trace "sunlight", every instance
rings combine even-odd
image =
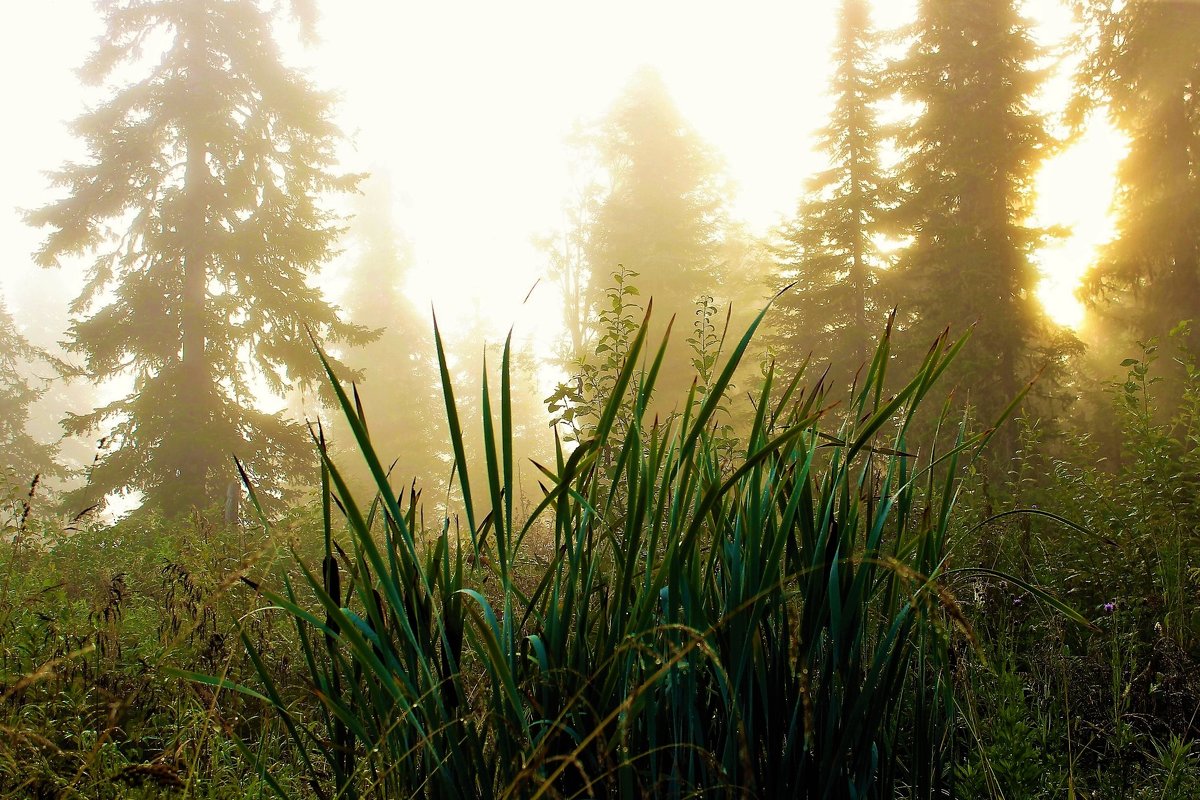
[[[544,273],[546,260],[531,241],[557,224],[574,187],[569,165],[575,154],[568,140],[575,126],[602,118],[640,65],[658,69],[687,120],[724,158],[737,192],[732,201],[733,214],[761,234],[793,211],[805,178],[813,170],[812,137],[827,108],[824,79],[835,8],[832,4],[763,3],[736,10],[700,5],[683,14],[674,6],[619,1],[600,14],[578,5],[537,3],[506,8],[475,6],[465,20],[457,4],[372,8],[376,23],[362,27],[366,2],[341,3],[323,8],[323,45],[305,57],[324,83],[344,90],[340,121],[356,139],[353,157],[389,170],[403,193],[404,217],[397,220],[415,244],[418,262],[412,282],[418,306],[434,303],[447,327],[466,323],[477,304],[498,336],[517,319],[546,339],[557,335],[557,300],[550,285],[539,286],[527,307],[521,305],[530,286]]]
[[[1094,261],[1098,249],[1112,238],[1115,222],[1111,207],[1116,185],[1116,168],[1126,149],[1125,137],[1104,120],[1096,119],[1076,143],[1047,163],[1039,176],[1037,203],[1034,216],[1037,224],[1049,227],[1060,227],[1067,232],[1065,236],[1051,239],[1038,253],[1037,260],[1044,275],[1038,293],[1052,320],[1075,329],[1083,322],[1084,308],[1076,293],[1082,278]]]
[[[682,16],[674,6],[616,2],[604,16],[570,5],[536,3],[505,9],[475,5],[464,18],[462,4],[431,4],[413,7],[352,0],[322,6],[321,43],[311,50],[288,44],[289,60],[306,65],[319,84],[340,92],[339,121],[353,141],[344,154],[348,168],[387,170],[400,190],[398,224],[414,242],[418,261],[411,283],[416,304],[435,302],[446,325],[464,325],[477,303],[498,335],[519,318],[539,337],[554,337],[558,316],[551,286],[542,285],[524,307],[526,292],[544,272],[545,260],[531,240],[554,225],[572,189],[569,136],[576,124],[603,116],[632,72],[643,63],[658,68],[692,126],[723,155],[734,186],[733,211],[754,233],[764,233],[794,209],[807,176],[820,167],[812,139],[829,106],[826,83],[836,4],[761,3],[737,11],[701,5]],[[1073,287],[1111,228],[1108,213],[1112,166],[1121,151],[1113,133],[1107,129],[1086,134],[1081,142],[1049,163],[1039,180],[1038,222],[1073,227],[1072,236],[1049,245],[1038,259],[1047,276],[1040,294],[1055,318],[1068,323],[1080,317]],[[31,120],[9,132],[29,157],[5,171],[8,205],[37,206],[45,185],[39,170],[79,146],[61,122],[77,113],[86,95],[72,73],[96,28],[93,14],[69,16],[71,38],[59,24],[56,42],[33,36],[16,40],[12,63],[33,62],[47,83],[19,84]],[[13,254],[2,280],[14,305],[22,305],[17,286],[41,273],[24,265],[40,234],[6,215],[4,232]],[[1058,0],[1032,0],[1026,9],[1039,23],[1039,40],[1059,44],[1071,18]],[[911,18],[913,1],[876,3],[876,25],[894,28]],[[31,31],[41,31],[53,14],[28,5],[21,10]],[[1066,82],[1057,78],[1044,106],[1058,112],[1065,101]],[[343,280],[330,269],[326,281]]]
[[[548,349],[560,325],[554,289],[544,283],[523,306],[528,289],[545,271],[545,258],[531,241],[554,225],[572,191],[570,135],[577,125],[601,118],[637,67],[647,64],[659,71],[687,120],[723,156],[734,190],[732,214],[761,236],[794,211],[807,177],[822,166],[813,140],[830,106],[826,85],[837,4],[763,3],[732,12],[702,5],[681,16],[673,7],[620,1],[598,16],[582,8],[539,3],[502,10],[479,6],[463,24],[457,8],[442,4],[381,9],[365,2],[340,3],[323,8],[323,41],[317,50],[297,54],[325,83],[342,89],[341,122],[356,140],[347,162],[391,172],[402,194],[399,224],[414,243],[418,260],[410,283],[417,306],[435,305],[448,330],[466,325],[478,308],[498,339],[516,320]],[[1051,242],[1036,258],[1047,275],[1039,295],[1055,320],[1074,326],[1083,313],[1073,293],[1095,250],[1108,235],[1112,172],[1120,147],[1110,130],[1086,131],[1080,142],[1048,163],[1038,181],[1037,223],[1071,228],[1069,237]],[[1036,0],[1025,9],[1038,23],[1038,40],[1050,47],[1060,46],[1071,17],[1057,0]],[[913,1],[876,3],[875,24],[892,30],[912,20]],[[1044,109],[1056,114],[1066,102],[1071,62],[1066,59],[1045,92]],[[361,26],[369,4],[377,24]],[[454,38],[414,33],[454,30]]]

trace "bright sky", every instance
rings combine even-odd
[[[556,2],[488,3],[394,3],[351,0],[325,6],[322,51],[309,57],[328,84],[345,87],[344,108],[365,166],[384,165],[395,173],[397,187],[409,187],[401,221],[415,242],[420,271],[416,291],[435,296],[440,315],[471,307],[460,299],[465,286],[476,290],[498,324],[521,318],[555,319],[553,287],[541,286],[532,299],[544,313],[524,315],[517,306],[545,267],[545,257],[532,246],[532,236],[560,226],[563,202],[572,194],[571,151],[566,140],[576,123],[603,116],[639,65],[652,64],[660,71],[687,119],[722,153],[739,188],[735,210],[760,231],[796,205],[797,189],[812,166],[807,147],[811,130],[820,124],[825,104],[821,76],[833,26],[832,8],[826,3],[611,2],[601,5]]]
[[[759,233],[793,210],[805,177],[820,164],[810,152],[813,131],[824,122],[828,54],[837,3],[781,0],[712,1],[614,0],[603,5],[535,0],[514,3],[321,0],[320,48],[295,56],[308,66],[318,84],[342,92],[342,125],[352,137],[351,168],[389,170],[401,194],[396,219],[415,244],[418,266],[412,289],[420,305],[432,297],[445,320],[463,319],[478,301],[500,328],[519,318],[549,337],[555,297],[549,284],[535,292],[533,314],[519,304],[545,265],[531,238],[559,225],[562,202],[571,195],[570,150],[564,140],[576,123],[603,115],[638,65],[656,66],[695,129],[722,153],[739,190],[733,209]],[[8,76],[10,122],[0,135],[0,288],[17,314],[35,298],[63,310],[79,279],[73,271],[45,274],[29,265],[42,234],[24,227],[14,207],[35,207],[50,196],[42,172],[83,154],[62,123],[78,114],[87,98],[74,76],[100,29],[93,10],[84,0],[45,0],[8,9],[10,37],[0,52],[0,67]],[[1047,277],[1041,296],[1058,319],[1075,323],[1079,313],[1071,294],[1094,249],[1111,228],[1106,216],[1120,140],[1100,125],[1048,166],[1041,182],[1038,216],[1043,223],[1074,226],[1076,234],[1041,253]],[[1044,22],[1041,38],[1054,43],[1066,27],[1058,0],[1029,0],[1029,11]],[[880,25],[902,20],[909,3],[880,3]],[[1062,105],[1061,87],[1045,100],[1052,109]]]

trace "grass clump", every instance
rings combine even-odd
[[[964,340],[937,339],[913,377],[895,394],[885,392],[890,336],[886,334],[844,408],[833,407],[821,385],[801,390],[801,374],[782,381],[768,369],[740,455],[731,465],[714,444],[715,415],[762,314],[734,348],[702,398],[688,397],[683,415],[665,420],[645,418],[667,341],[650,350],[643,321],[587,436],[571,450],[559,443],[555,465],[543,467],[542,496],[525,518],[516,517],[508,347],[503,353],[498,394],[484,380],[481,402],[484,471],[469,469],[453,390],[438,336],[448,426],[461,498],[461,513],[427,525],[416,494],[396,498],[371,443],[362,406],[331,379],[379,491],[369,504],[351,494],[317,433],[323,460],[324,555],[320,567],[301,565],[302,577],[256,587],[263,597],[292,616],[309,684],[298,692],[279,685],[249,637],[243,642],[259,674],[256,686],[193,673],[190,678],[264,701],[279,715],[316,797],[500,797],[789,796],[812,798],[928,796],[954,790],[952,666],[972,634],[952,595],[951,532],[962,465],[986,443],[990,433],[968,436],[960,424],[944,452],[909,453],[907,435],[911,422]],[[551,557],[533,566],[523,554],[536,537],[552,539]],[[280,795],[289,795],[259,759],[259,769]]]

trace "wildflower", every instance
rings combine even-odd
[[[1116,608],[1116,601],[1104,602],[1103,609],[1106,613],[1110,614],[1114,612]]]

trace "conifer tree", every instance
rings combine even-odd
[[[884,325],[876,290],[883,259],[875,243],[886,190],[879,159],[881,135],[873,106],[879,92],[879,65],[873,54],[878,42],[871,29],[868,0],[843,0],[833,60],[834,70],[831,87],[835,103],[828,123],[820,135],[820,145],[830,166],[812,179],[795,218],[782,230],[782,241],[776,252],[779,284],[796,284],[778,301],[773,341],[780,362],[793,368],[811,352],[817,359],[830,361],[834,383],[847,385],[860,365],[870,358],[874,338]]]
[[[891,71],[905,100],[920,105],[919,118],[898,133],[904,159],[899,173],[899,204],[894,219],[912,241],[888,276],[888,304],[899,304],[911,347],[921,352],[944,326],[977,325],[971,343],[953,367],[961,389],[987,422],[1017,394],[1022,384],[1046,358],[1045,348],[1057,337],[1035,295],[1037,273],[1030,254],[1045,234],[1028,223],[1035,171],[1050,143],[1042,118],[1029,107],[1040,76],[1030,68],[1037,54],[1029,23],[1019,12],[1015,0],[921,0],[907,54]]]
[[[1161,337],[1181,320],[1195,318],[1200,310],[1200,4],[1185,2],[1141,2],[1115,3],[1110,0],[1081,1],[1089,54],[1081,69],[1077,116],[1103,105],[1114,123],[1128,136],[1129,149],[1118,170],[1117,233],[1085,280],[1084,293],[1101,315],[1116,323],[1117,331],[1129,338]]]
[[[330,98],[284,64],[271,30],[281,4],[260,0],[98,0],[107,30],[82,74],[111,92],[109,99],[86,112],[73,126],[89,151],[86,161],[66,164],[53,178],[67,196],[29,215],[30,223],[51,229],[36,258],[48,267],[64,256],[85,255],[91,258],[84,290],[73,304],[68,347],[95,381],[131,376],[134,388],[127,396],[64,423],[71,434],[101,429],[113,446],[94,468],[87,493],[93,500],[114,492],[142,491],[147,505],[173,516],[214,502],[236,476],[230,455],[238,455],[261,486],[277,487],[312,467],[312,450],[303,426],[257,408],[263,388],[279,394],[291,385],[321,379],[306,330],[332,341],[361,337],[366,330],[342,323],[307,278],[328,257],[337,231],[336,220],[320,203],[322,193],[353,189],[357,178],[336,173],[334,148],[340,134],[330,118]]]
[[[720,255],[725,221],[726,188],[717,155],[689,126],[671,99],[659,74],[645,67],[637,73],[591,140],[606,181],[606,190],[592,214],[589,234],[584,237],[589,273],[587,304],[593,319],[604,302],[611,275],[622,267],[638,275],[634,281],[643,301],[654,298],[654,324],[651,341],[657,342],[672,314],[678,317],[671,348],[660,379],[660,395],[672,401],[689,385],[693,374],[683,344],[695,310],[694,300],[705,294],[723,300],[730,295],[722,291]]]
[[[343,302],[347,317],[358,324],[382,330],[380,338],[348,353],[343,360],[363,374],[361,393],[373,446],[387,465],[396,460],[393,476],[398,491],[415,480],[419,489],[435,489],[444,481],[450,458],[445,436],[441,393],[428,315],[419,311],[405,294],[405,282],[415,262],[412,245],[397,228],[393,216],[393,192],[388,177],[377,174],[364,183],[363,195],[357,199],[347,239],[353,261]],[[341,459],[349,475],[374,488],[340,411],[333,422],[333,439],[347,455]]]
[[[43,392],[29,380],[28,368],[31,364],[39,362],[49,365],[46,354],[29,343],[21,333],[2,301],[0,301],[0,489],[9,480],[26,487],[37,475],[58,474],[62,471],[54,462],[55,447],[39,443],[27,431],[31,405]]]

